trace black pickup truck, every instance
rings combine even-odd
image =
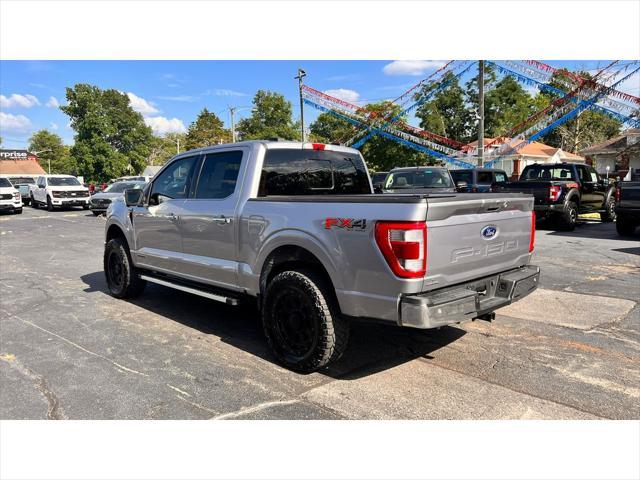
[[[573,230],[576,225],[578,215],[586,213],[599,213],[603,222],[610,222],[616,219],[615,200],[615,186],[600,177],[593,167],[588,165],[568,163],[557,163],[553,164],[533,164],[525,167],[518,181],[496,186],[496,192],[516,192],[534,195],[534,210],[538,219],[550,217],[557,221],[559,227],[564,230]]]
[[[628,236],[632,235],[637,227],[640,226],[640,182],[636,181],[625,181],[618,184],[616,188],[615,198],[616,202],[616,228],[618,233],[622,236]]]

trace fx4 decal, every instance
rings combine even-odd
[[[366,219],[339,218],[325,218],[325,229],[330,229],[334,227],[343,229],[356,230],[366,230]]]

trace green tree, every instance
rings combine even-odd
[[[416,114],[420,121],[420,126],[426,130],[463,142],[470,140],[473,135],[471,130],[474,123],[474,114],[467,105],[465,93],[458,81],[450,71],[443,76],[443,82],[450,81],[451,83],[444,89],[435,94],[432,99],[419,107]],[[418,94],[418,98],[431,92],[435,85],[428,85]]]
[[[226,143],[231,141],[231,135],[230,131],[224,128],[223,122],[215,113],[211,112],[205,107],[198,115],[195,121],[190,124],[186,137],[185,148],[189,150],[222,143]]]
[[[536,108],[534,99],[512,76],[506,76],[496,83],[494,87],[486,93],[485,100],[485,134],[490,137],[498,137],[506,134],[515,126],[521,123],[535,112]]]
[[[354,135],[357,130],[353,125],[348,122],[329,113],[321,113],[314,122],[309,125],[310,133],[310,140],[315,142],[330,143],[343,143]]]
[[[541,141],[550,145],[570,152],[577,153],[583,149],[619,134],[622,126],[621,122],[616,119],[598,111],[584,110],[570,120],[552,130],[542,137]],[[564,91],[572,90],[577,87],[568,86],[567,79],[571,79],[566,74],[566,70],[559,70],[553,73],[550,85]],[[559,95],[548,92],[540,93],[546,105],[561,97]],[[581,77],[592,78],[591,74],[587,72],[578,72]],[[571,107],[576,108],[577,104],[570,102]]]
[[[70,148],[64,145],[61,137],[45,129],[42,129],[32,135],[29,141],[29,151],[34,152],[39,158],[39,162],[43,169],[48,172],[49,164],[51,165],[51,174],[77,174],[77,164],[70,154]]]
[[[245,140],[258,139],[281,138],[288,140],[300,140],[299,124],[293,121],[292,116],[292,106],[291,102],[287,101],[284,96],[278,93],[263,90],[259,90],[256,94],[253,100],[254,107],[251,116],[242,120],[238,123],[237,130],[241,139]]]
[[[167,161],[178,153],[178,145],[182,153],[186,148],[186,134],[182,133],[168,133],[160,137],[154,136],[152,141],[149,155],[147,159],[147,165],[163,165]]]
[[[71,118],[71,126],[76,132],[74,145],[71,149],[71,156],[77,162],[79,174],[95,181],[104,181],[110,178],[142,171],[146,165],[146,160],[149,155],[152,142],[152,131],[144,122],[142,115],[132,109],[127,95],[113,89],[103,90],[95,86],[86,84],[78,84],[66,90],[67,105],[59,108]]]

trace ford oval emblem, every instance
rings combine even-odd
[[[495,237],[498,231],[496,226],[490,225],[486,225],[488,226],[483,227],[481,231],[481,234],[484,239],[491,239]]]

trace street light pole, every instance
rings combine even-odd
[[[237,109],[237,107],[229,107],[230,115],[231,130],[232,136],[232,143],[236,143],[236,138],[235,125],[234,116]]]
[[[478,131],[478,167],[482,167],[484,162],[484,60],[479,60],[478,77],[478,86],[479,92],[478,99],[479,105],[478,114],[479,118]]]
[[[298,79],[299,85],[299,92],[300,110],[301,132],[301,141],[305,143],[305,136],[304,113],[304,108],[302,90],[303,83],[303,79],[306,75],[305,71],[299,68],[298,69],[298,75],[293,78]]]

